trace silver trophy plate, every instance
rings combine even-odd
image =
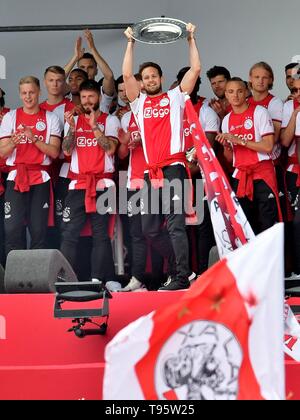
[[[144,20],[138,23],[133,26],[133,38],[140,42],[151,44],[160,44],[171,43],[175,42],[180,39],[187,37],[187,33],[186,29],[187,23],[176,19],[169,18],[163,17],[153,18]]]

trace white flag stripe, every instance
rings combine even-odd
[[[151,336],[153,325],[152,319],[153,313],[140,318],[135,321],[120,331],[106,347],[105,354],[106,363],[105,368],[103,388],[103,400],[132,400],[134,394],[134,399],[139,400],[143,400],[144,396],[135,372],[134,368],[137,362],[146,354],[149,349],[149,340]]]
[[[261,391],[264,398],[272,400],[285,398],[285,383],[283,343],[284,332],[283,309],[284,283],[284,273],[283,246],[284,228],[283,224],[278,224],[264,232],[255,239],[232,254],[227,255],[228,266],[237,280],[238,287],[242,296],[247,298],[253,296],[258,299],[258,305],[250,331],[250,356],[253,367],[261,387]],[[251,315],[251,310],[248,306],[247,310]]]

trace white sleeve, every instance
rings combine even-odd
[[[130,106],[132,110],[132,112],[136,115],[138,115],[140,107],[140,104],[143,103],[146,98],[146,96],[145,94],[141,92],[139,96],[132,102],[131,101]]]
[[[222,133],[226,134],[229,133],[229,120],[230,114],[227,114],[223,120],[221,129]]]
[[[118,118],[114,116],[109,115],[107,118],[105,126],[105,136],[109,137],[113,137],[118,139],[119,137],[120,122]]]
[[[285,103],[283,109],[283,116],[281,129],[282,127],[283,129],[287,127],[290,121],[293,111],[293,107],[294,101],[289,101]]]
[[[219,132],[220,128],[220,120],[218,116],[214,110],[208,106],[202,106],[199,117],[200,122],[202,125],[204,131],[208,133],[215,133]]]
[[[110,107],[112,102],[114,98],[113,96],[109,96],[104,93],[102,86],[101,87],[101,95],[100,110],[104,113],[109,114]]]
[[[178,101],[180,105],[181,108],[185,108],[185,96],[182,92],[179,85],[177,87],[173,89],[168,91],[167,93],[169,97],[171,102],[176,101]]]
[[[131,116],[131,112],[127,112],[125,115],[124,114],[121,120],[121,127],[124,131],[126,134],[128,131]]]
[[[260,137],[266,136],[267,135],[274,134],[274,127],[273,122],[269,113],[267,109],[263,107],[259,106],[257,106],[255,110],[254,120],[257,121],[257,126]]]
[[[13,117],[15,112],[16,111],[11,111],[4,115],[0,128],[0,139],[11,137],[12,132],[15,131],[15,118]]]
[[[56,136],[61,138],[62,134],[63,127],[59,119],[55,113],[49,112],[49,113],[47,112],[50,124],[50,136]]]
[[[295,135],[296,137],[300,137],[300,113],[298,113],[296,121],[296,128]]]
[[[273,99],[270,103],[268,109],[270,115],[273,121],[282,122],[283,112],[283,103],[281,99],[277,98],[273,98]]]

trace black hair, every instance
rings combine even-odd
[[[78,62],[83,59],[89,59],[93,61],[96,66],[97,66],[97,63],[93,55],[92,54],[87,52],[88,53],[84,53],[80,59],[79,58]]]
[[[285,66],[285,72],[287,72],[287,71],[297,67],[298,65],[299,67],[299,63],[291,63]]]
[[[139,73],[142,77],[142,73],[146,68],[151,67],[156,68],[158,72],[160,77],[163,75],[161,67],[157,64],[153,62],[146,62],[142,64],[141,64],[139,68]]]
[[[209,80],[221,75],[227,80],[231,79],[231,75],[228,69],[224,67],[220,66],[215,66],[213,67],[207,71],[207,76]]]
[[[201,82],[201,78],[198,76],[193,90],[190,95],[192,103],[195,104],[197,103],[198,99],[197,93],[198,93],[200,86]],[[178,82],[178,84],[180,84],[185,75],[190,69],[190,67],[183,67],[178,73],[176,77]]]
[[[2,94],[0,98],[0,108],[3,108],[5,105],[5,101],[4,97],[5,93],[0,87],[0,90]]]
[[[72,73],[76,73],[75,72],[80,74],[85,80],[85,81],[88,80],[88,74],[85,70],[78,68],[76,68],[71,71],[69,77]]]
[[[94,80],[89,80],[82,82],[79,88],[79,92],[82,92],[84,90],[90,91],[94,91],[100,94],[99,87],[99,83]]]

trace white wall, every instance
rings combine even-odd
[[[257,61],[265,60],[273,66],[276,78],[274,93],[282,97],[286,96],[283,68],[290,60],[292,56],[300,54],[299,35],[299,0],[288,0],[284,3],[280,0],[173,0],[53,0],[46,2],[35,0],[0,0],[0,26],[63,24],[110,23],[134,22],[146,18],[163,15],[194,22],[198,27],[198,42],[201,52],[203,67],[203,82],[202,93],[207,96],[211,96],[205,73],[207,69],[216,64],[228,67],[235,76],[247,77],[249,67]],[[6,56],[7,64],[6,80],[0,80],[0,85],[6,92],[7,105],[18,106],[17,85],[19,78],[30,73],[42,77],[44,68],[53,64],[64,65],[68,58],[73,54],[74,42],[80,32],[0,33],[0,55]],[[136,63],[150,60],[159,62],[165,71],[167,88],[180,68],[188,64],[188,55],[185,41],[181,41],[173,45],[161,46],[136,45]],[[117,77],[120,73],[125,41],[121,29],[112,31],[95,31],[96,45],[112,67]]]

